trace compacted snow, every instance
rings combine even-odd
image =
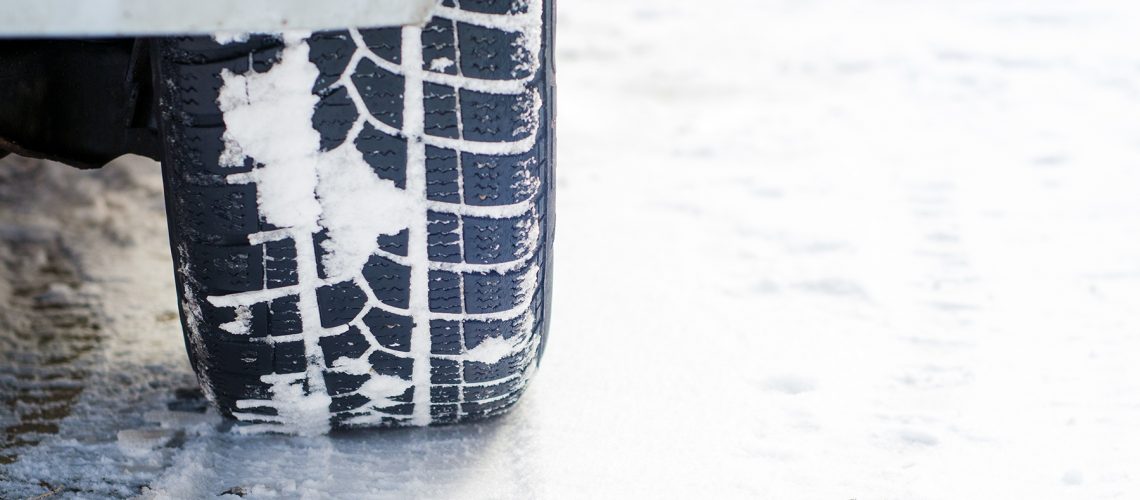
[[[1140,195],[1140,7],[1131,2],[1004,1],[1000,2],[578,0],[560,3],[558,231],[552,332],[540,372],[514,413],[484,424],[305,437],[242,436],[204,406],[182,349],[155,165],[133,159],[92,174],[10,158],[0,163],[0,250],[5,258],[0,289],[4,367],[0,369],[0,421],[8,430],[0,464],[0,496],[192,498],[453,497],[474,498],[591,497],[920,499],[1133,498],[1140,492]],[[40,355],[28,335],[52,335],[27,307],[69,307],[98,333],[54,344],[67,353],[67,397],[30,398],[59,367]],[[58,427],[21,425],[36,418]]]

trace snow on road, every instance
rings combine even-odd
[[[560,3],[558,236],[552,337],[539,376],[514,413],[486,424],[301,438],[235,435],[195,397],[177,326],[156,170],[144,161],[91,174],[4,160],[4,183],[23,183],[22,196],[0,195],[0,243],[21,235],[58,233],[77,270],[54,289],[85,298],[101,327],[97,344],[73,361],[81,389],[53,432],[12,448],[18,459],[0,467],[0,488],[15,499],[57,490],[57,497],[275,497],[580,497],[949,499],[976,498],[1133,498],[1140,488],[1140,252],[1140,7],[1126,1],[877,2],[628,1],[578,0]],[[21,381],[47,372],[26,355],[1,374],[6,402]],[[10,402],[0,423],[14,427],[24,406]],[[0,315],[19,316],[17,301],[6,301]],[[6,350],[27,350],[26,343],[5,340]]]

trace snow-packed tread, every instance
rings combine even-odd
[[[422,224],[377,237],[373,253],[359,269],[339,272],[328,260],[329,231],[321,227],[278,227],[269,223],[257,204],[265,189],[251,172],[270,167],[251,157],[227,165],[226,122],[218,101],[223,75],[271,72],[287,43],[267,34],[224,45],[204,36],[163,40],[159,59],[167,156],[163,164],[172,243],[188,352],[206,392],[224,413],[241,420],[249,431],[309,432],[345,427],[412,425],[461,422],[500,414],[518,400],[542,353],[549,310],[549,253],[552,234],[553,168],[551,35],[552,8],[538,0],[444,0],[436,17],[423,27],[344,30],[307,35],[308,60],[317,70],[311,93],[320,98],[310,125],[320,134],[320,152],[359,154],[378,179],[425,200]]]

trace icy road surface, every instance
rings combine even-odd
[[[1136,498],[1140,489],[1140,3],[1124,1],[878,2],[577,0],[561,2],[559,33],[560,151],[554,323],[545,361],[533,386],[512,415],[481,425],[344,434],[314,439],[235,436],[195,393],[177,322],[157,171],[152,163],[131,159],[94,174],[10,158],[0,164],[0,424],[5,426],[0,471],[2,496],[192,498],[394,497],[551,498],[1074,499]]]

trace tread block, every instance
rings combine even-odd
[[[199,282],[212,294],[250,291],[260,289],[263,281],[263,263],[261,255],[262,250],[260,246],[230,246],[192,245],[189,253],[190,267],[198,271]]]
[[[272,360],[273,371],[276,373],[297,373],[305,371],[307,362],[304,345],[302,341],[294,341],[292,342],[286,342],[276,343],[271,346],[273,355]]]
[[[413,362],[412,358],[403,357],[399,357],[383,351],[375,351],[370,355],[369,360],[376,374],[393,376],[408,380],[411,378]]]
[[[450,385],[438,385],[431,388],[431,403],[458,403],[460,391],[458,386]]]
[[[426,157],[425,170],[426,168],[427,196],[429,200],[453,203],[459,202],[459,157],[454,151],[428,146],[425,151]]]
[[[324,371],[324,380],[327,389],[330,396],[335,397],[347,395],[359,389],[370,377],[370,375],[362,375],[348,374],[330,371]]]
[[[487,385],[463,387],[463,400],[469,402],[478,402],[496,398],[501,396],[505,396],[518,389],[520,385],[518,380],[511,380],[505,382]]]
[[[324,245],[330,238],[327,229],[321,228],[317,233],[313,234],[312,240],[313,248],[313,253],[317,270],[318,277],[322,279],[328,279],[329,277],[325,269],[324,262],[327,252]]]
[[[460,409],[458,404],[432,404],[430,410],[433,421],[443,423],[454,423],[459,421],[459,413]]]
[[[357,109],[352,101],[346,88],[341,87],[329,91],[321,97],[321,101],[314,110],[311,121],[314,129],[318,131],[320,138],[320,151],[327,151],[337,148],[346,140],[348,133],[359,117]]]
[[[298,282],[296,258],[297,258],[296,248],[292,240],[287,239],[265,242],[264,247],[265,280],[267,288],[275,288],[296,285]]]
[[[466,402],[461,404],[461,414],[465,417],[471,419],[483,419],[504,413],[516,404],[522,391],[518,391],[510,396],[485,402]]]
[[[360,31],[362,38],[366,45],[366,47],[378,56],[391,62],[398,64],[401,62],[401,29],[397,27],[395,28],[388,28],[366,29]]]
[[[379,249],[396,255],[407,256],[408,246],[408,231],[405,229],[394,235],[390,235],[382,234],[377,237],[377,244]]]
[[[428,256],[430,260],[438,262],[462,262],[462,255],[459,219],[456,215],[447,213],[428,211],[428,236],[427,240],[428,248]]]
[[[267,71],[280,60],[280,55],[282,47],[279,45],[273,45],[266,48],[256,50],[249,54],[250,69],[258,73],[263,73]]]
[[[469,383],[476,383],[487,382],[505,378],[513,374],[521,373],[525,366],[528,360],[527,353],[524,351],[508,356],[497,362],[489,364],[480,362],[466,361],[463,364],[463,376],[465,381]]]
[[[393,74],[380,68],[374,63],[366,59],[360,61],[351,78],[359,92],[370,114],[378,120],[397,129],[402,129],[404,81],[403,76]]]
[[[223,136],[225,130],[223,126],[214,127],[193,127],[176,130],[176,141],[193,152],[193,171],[225,175],[251,171],[254,165],[253,160],[246,158],[242,166],[224,166],[220,165],[221,156],[225,148]]]
[[[432,136],[452,138],[459,138],[457,111],[457,96],[453,87],[430,83],[423,83],[425,121],[425,133]]]
[[[460,331],[461,323],[458,321],[442,320],[430,320],[431,347],[431,354],[460,354],[462,351],[462,332]]]
[[[430,361],[431,369],[431,384],[457,384],[461,382],[461,367],[458,361],[433,357]]]
[[[299,300],[297,296],[287,296],[273,300],[269,305],[269,313],[268,330],[273,336],[289,335],[301,333],[303,329],[299,308]]]
[[[172,64],[167,68],[171,73],[179,91],[176,97],[176,104],[180,112],[191,115],[221,115],[215,100],[223,84],[222,71],[226,70],[234,74],[244,74],[250,71],[250,60],[247,54],[237,58],[227,60],[197,64]]]
[[[520,140],[535,132],[537,125],[531,118],[530,113],[537,105],[534,97],[531,93],[517,94],[492,94],[469,90],[461,89],[459,95],[464,139],[482,142],[506,142]]]
[[[469,273],[464,275],[465,308],[468,313],[480,313],[499,312],[508,310],[528,299],[527,281],[526,274],[529,267],[536,265],[534,261],[521,269],[504,273],[493,273],[481,274]]]
[[[363,321],[370,333],[380,345],[396,351],[408,352],[410,348],[413,322],[410,317],[397,315],[379,309],[373,308],[364,316]]]
[[[408,308],[410,284],[410,268],[396,263],[389,259],[375,254],[366,263],[362,273],[377,299],[381,302],[391,306],[404,309]]]
[[[243,343],[255,338],[262,338],[267,335],[268,321],[268,304],[260,303],[249,306],[249,326],[248,331],[238,334],[234,334],[220,327],[237,319],[237,307],[215,307],[207,301],[203,301],[198,308],[200,315],[197,322],[199,331],[204,338],[208,337],[222,341]]]
[[[363,291],[350,280],[319,288],[316,293],[322,327],[330,328],[347,324],[357,317],[364,307],[367,299]]]
[[[415,406],[411,404],[398,404],[400,405],[387,406],[382,409],[385,413],[396,415],[411,415]]]
[[[199,186],[191,185],[183,185],[178,187],[180,194],[176,201],[177,216],[186,222],[181,226],[187,237],[193,241],[218,245],[248,245],[248,235],[259,230],[259,217],[256,207],[256,188],[250,185]]]
[[[208,349],[215,354],[209,360],[211,364],[216,370],[232,374],[247,376],[259,376],[272,370],[274,362],[274,347],[263,343],[253,343],[241,341],[232,342],[216,338],[203,337]]]
[[[337,396],[332,397],[332,402],[330,406],[330,411],[334,413],[345,412],[350,412],[361,408],[371,403],[370,399],[364,396],[357,394],[342,394]],[[326,378],[326,385],[330,382]]]
[[[516,334],[517,330],[521,322],[520,318],[519,319],[503,320],[481,321],[469,320],[464,322],[464,347],[467,349],[473,349],[489,337],[506,338],[510,338]]]
[[[402,189],[406,188],[406,139],[381,132],[371,125],[366,123],[355,141],[355,145],[379,178],[393,181],[396,187]]]
[[[225,376],[212,376],[214,395],[220,400],[226,398],[233,400],[252,398],[266,398],[270,396],[269,385],[262,382],[259,377],[251,374],[239,375],[232,373],[226,373]],[[215,374],[218,370],[210,370],[211,375]]]
[[[405,392],[399,395],[388,398],[389,400],[394,401],[408,403],[412,403],[414,396],[414,388],[409,387]]]
[[[423,29],[421,37],[423,48],[423,69],[429,71],[457,75],[455,38],[454,21],[440,18],[433,18]]]
[[[309,59],[319,69],[319,75],[313,87],[313,92],[324,96],[329,90],[329,86],[339,79],[344,72],[356,49],[355,44],[346,30],[313,33],[308,40],[309,46]]]
[[[256,338],[263,338],[269,336],[270,314],[270,304],[262,303],[253,304],[249,306],[250,317],[248,337],[251,339]],[[236,309],[232,308],[224,308],[233,312],[230,321],[236,318]],[[221,324],[219,323],[210,323],[213,324]]]
[[[481,155],[465,153],[462,155],[464,192],[464,203],[485,206],[517,203],[534,197],[541,186],[538,180],[544,164],[533,151],[525,154],[506,156]]]
[[[319,341],[325,361],[326,367],[331,367],[338,359],[343,358],[355,359],[364,355],[371,346],[368,341],[356,326],[350,326],[348,331],[336,336],[330,336],[322,337]]]
[[[472,217],[463,217],[464,258],[467,262],[487,264],[508,262],[524,256],[530,248],[533,236],[536,241],[538,234],[532,234],[532,230],[537,231],[536,222],[530,217],[525,215],[520,217],[499,219]]]
[[[528,76],[527,68],[535,62],[529,59],[521,60],[527,53],[521,46],[523,42],[520,33],[503,31],[461,22],[456,25],[460,42],[459,58],[462,75],[484,79],[504,80]]]
[[[429,302],[431,311],[447,313],[462,313],[462,277],[459,273],[443,271],[429,271],[428,283],[429,287]]]

